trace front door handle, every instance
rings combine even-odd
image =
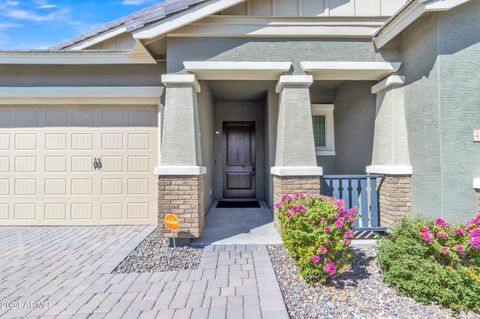
[[[252,176],[255,177],[256,173],[256,171],[254,167],[252,170]]]

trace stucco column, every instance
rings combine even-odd
[[[475,191],[476,195],[476,206],[477,212],[479,212],[480,214],[480,178],[474,178],[473,187]]]
[[[309,88],[313,82],[313,77],[309,75],[285,75],[280,77],[276,90],[279,95],[279,109],[277,133],[275,166],[270,169],[273,177],[273,183],[274,203],[280,203],[282,195],[300,193],[321,194],[321,177],[323,173],[322,167],[317,167],[314,141],[311,105]],[[279,227],[276,211],[275,213],[275,227]]]
[[[380,226],[390,227],[403,217],[411,214],[411,181],[412,169],[409,159],[409,147],[404,105],[404,76],[392,75],[372,87],[372,93],[377,95],[374,138],[372,160],[371,165],[366,168],[367,173],[383,175],[378,185],[380,216]]]
[[[204,223],[204,175],[207,169],[201,165],[201,155],[197,95],[200,91],[200,85],[193,74],[167,74],[162,76],[162,81],[166,87],[165,94],[165,103],[163,121],[162,138],[159,164],[155,170],[158,180],[159,208],[158,221],[159,229],[168,237],[177,237],[188,238],[200,236]],[[174,214],[180,219],[180,227],[178,232],[172,233],[166,230],[163,225],[165,214]]]

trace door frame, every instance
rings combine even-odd
[[[256,180],[257,157],[256,150],[256,121],[222,121],[222,140],[223,162],[222,173],[223,177],[223,198],[256,198],[257,189]],[[241,195],[242,191],[237,190],[238,195],[228,194],[226,173],[227,159],[227,141],[228,143],[226,127],[230,125],[244,126],[246,125],[250,126],[252,130],[251,139],[251,161],[253,168],[253,176],[251,176],[252,190],[245,191],[243,196]]]

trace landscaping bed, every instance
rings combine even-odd
[[[283,245],[267,247],[291,318],[446,318],[480,318],[480,213],[464,224],[450,225],[442,219],[404,219],[378,241],[378,246],[351,246],[354,235],[353,225],[358,217],[355,208],[347,208],[343,200],[321,195],[296,194],[282,196],[281,202],[275,203],[276,214],[280,222]]]
[[[292,319],[315,318],[451,318],[455,315],[449,310],[436,304],[426,305],[419,303],[413,299],[398,295],[394,289],[382,281],[382,277],[375,259],[375,247],[353,247],[356,255],[352,262],[352,271],[341,276],[330,280],[323,284],[318,283],[310,285],[300,276],[299,270],[283,245],[268,246],[268,250],[290,315]],[[462,314],[458,315],[463,318],[480,318],[480,315],[472,313]]]
[[[196,269],[199,265],[203,254],[203,249],[186,246],[184,247],[169,247],[168,239],[162,238],[159,232],[154,231],[133,251],[129,254],[115,270],[116,273],[140,272],[160,272],[178,270]]]

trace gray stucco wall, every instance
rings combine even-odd
[[[130,86],[157,86],[162,85],[161,80],[161,74],[165,73],[165,64],[156,64],[150,65],[0,65],[0,86]]]
[[[371,86],[375,83],[368,81],[349,81],[334,83],[335,87],[332,88],[332,83],[323,84],[322,81],[316,81],[310,89],[312,104],[335,103],[334,117],[335,133],[335,144],[336,156],[317,156],[317,165],[324,169],[324,174],[365,174],[365,170],[366,166],[370,165],[372,153],[375,110],[375,95],[371,95]]]
[[[475,192],[472,186],[474,177],[480,177],[480,143],[473,143],[472,132],[480,127],[480,1],[471,1],[466,4],[444,13],[438,14],[438,25],[439,83],[441,136],[442,200],[442,210],[449,219],[465,220],[472,217],[476,211],[475,200]]]
[[[472,186],[473,178],[480,176],[480,145],[472,142],[472,129],[480,127],[480,76],[480,66],[478,62],[480,57],[480,2],[472,1],[447,12],[426,16],[411,26],[401,35],[402,69],[406,77],[405,96],[405,106],[410,152],[410,161],[413,169],[412,182],[412,209],[414,213],[426,216],[441,216],[450,221],[463,221],[475,213],[475,193]]]
[[[205,209],[208,210],[213,201],[213,179],[214,173],[213,169],[214,137],[214,103],[211,91],[208,85],[208,82],[202,81],[201,83],[201,92],[198,96],[198,106],[199,114],[200,132],[202,156],[202,165],[207,168],[207,173],[204,180],[204,191]]]
[[[339,87],[336,91],[335,109],[334,113],[335,121],[335,148],[336,152],[335,169],[335,174],[365,174],[365,168],[370,164],[372,156],[375,110],[376,103],[375,95],[371,94],[371,86],[376,82],[364,81],[347,81]]]
[[[436,58],[437,47],[436,16],[431,16],[414,24],[402,34],[402,68],[406,78],[404,94],[405,98],[405,111],[410,149],[410,160],[413,171],[411,182],[412,200],[412,210],[414,214],[421,214],[425,216],[437,216],[442,210],[440,152],[440,135],[438,77],[438,62]]]
[[[273,39],[263,38],[253,39],[231,38],[171,38],[167,42],[167,72],[177,72],[183,70],[183,61],[293,61],[296,72],[300,72],[298,62],[312,60],[335,61],[384,61],[384,58],[395,58],[395,50],[384,50],[382,54],[376,53],[372,42],[367,39]]]
[[[218,132],[221,134],[215,134],[214,139],[214,159],[216,163],[214,167],[214,179],[213,192],[215,199],[223,198],[223,176],[224,154],[224,143],[222,133],[222,126],[224,121],[255,121],[256,153],[256,197],[263,200],[265,191],[264,184],[265,169],[264,166],[265,162],[264,157],[264,101],[257,102],[215,102],[214,111],[215,109],[214,120],[214,132]]]

